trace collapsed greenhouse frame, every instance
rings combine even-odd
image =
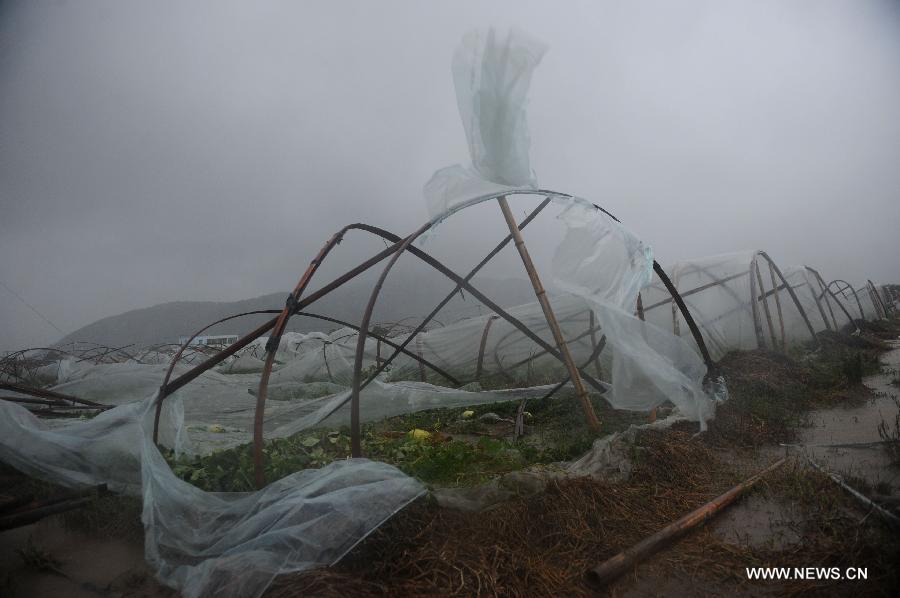
[[[686,266],[690,270],[679,270],[679,274],[675,278],[675,286],[679,284],[679,275],[702,274],[708,279],[702,285],[679,289],[680,295],[684,298],[718,288],[725,289],[735,302],[730,311],[717,315],[717,319],[723,319],[749,306],[751,312],[757,348],[766,348],[770,342],[772,348],[786,350],[788,342],[788,337],[785,331],[785,317],[780,292],[785,290],[802,319],[812,339],[816,338],[816,332],[797,296],[794,287],[789,284],[781,270],[764,250],[754,252],[747,269],[729,275],[723,278],[718,277],[701,264],[688,262]],[[728,287],[728,283],[749,275],[749,297],[741,297]],[[643,314],[671,304],[671,299],[663,299],[642,306]],[[771,288],[766,290],[760,268],[760,260],[766,262]],[[671,327],[676,336],[680,334],[678,313],[672,310]],[[701,319],[700,327],[704,328],[708,322]],[[773,320],[777,315],[777,331]],[[773,297],[774,305],[770,306],[770,297]],[[770,340],[767,344],[766,331]],[[765,322],[761,319],[764,313]]]
[[[289,319],[295,315],[327,320],[358,330],[357,350],[354,364],[351,403],[351,437],[353,457],[361,457],[360,435],[359,393],[390,365],[401,352],[419,362],[421,368],[428,367],[453,383],[458,381],[439,367],[406,348],[461,288],[494,312],[494,317],[504,319],[541,348],[542,352],[564,362],[564,355],[533,332],[518,319],[476,289],[470,281],[486,264],[514,239],[513,230],[467,274],[462,278],[438,260],[414,245],[415,240],[434,226],[435,220],[430,220],[412,234],[403,238],[378,227],[362,224],[345,226],[328,240],[308,267],[287,299],[284,309],[248,312],[223,318],[196,331],[180,348],[172,360],[160,389],[156,405],[153,439],[158,442],[160,416],[165,399],[203,373],[239,351],[266,333],[272,331],[266,346],[266,359],[257,394],[253,439],[256,484],[260,487],[265,483],[262,470],[263,423],[269,376],[274,362],[274,356]],[[410,333],[400,345],[369,330],[373,310],[384,282],[399,257],[406,251],[455,283],[455,287]],[[243,316],[274,313],[278,315],[244,336],[235,343],[175,379],[171,379],[175,365],[192,340],[214,325]],[[374,287],[360,326],[303,310],[332,291],[390,257]],[[394,243],[307,296],[302,297],[312,277],[332,250],[350,230],[360,230]],[[653,269],[671,295],[671,299],[681,312],[708,368],[712,371],[713,365],[701,333],[683,300],[661,266],[654,259]],[[507,191],[480,198],[471,204],[518,195],[542,195],[544,199],[516,228],[520,232],[543,211],[553,198],[571,200],[574,196],[549,190]],[[363,380],[362,373],[363,349],[367,335],[375,337],[378,341],[392,347],[394,352]],[[594,326],[591,311],[591,325],[588,330],[594,350],[588,362],[576,368],[579,375],[600,393],[606,390],[596,379],[585,371],[590,363],[595,362],[604,347],[604,339],[596,340],[595,335],[600,329]],[[488,318],[482,336],[478,364],[483,362],[483,347],[494,318]],[[569,382],[571,376],[552,387],[545,397],[552,396]],[[594,203],[594,208],[618,222],[614,215]],[[639,302],[635,312],[643,319]]]
[[[493,311],[484,321],[478,345],[477,372],[485,360],[485,344],[495,322],[500,321],[510,325],[539,347],[542,353],[562,363],[564,356],[513,314],[490,300],[470,282],[477,272],[515,238],[511,232],[477,265],[463,277],[455,273],[434,257],[413,245],[413,240],[434,225],[433,220],[404,239],[377,227],[359,224],[346,227],[331,237],[306,270],[282,310],[262,310],[229,316],[201,328],[191,338],[219,323],[248,315],[265,314],[276,316],[232,345],[211,355],[205,354],[210,348],[195,352],[190,338],[181,344],[168,366],[164,381],[154,400],[153,442],[158,443],[159,421],[165,399],[268,332],[272,332],[265,346],[266,367],[261,376],[254,415],[253,448],[255,484],[261,488],[266,485],[261,460],[268,376],[288,320],[292,316],[308,317],[337,324],[357,332],[357,352],[353,367],[352,392],[335,410],[349,401],[351,405],[351,438],[357,437],[352,456],[360,457],[359,393],[401,354],[417,362],[422,380],[427,370],[457,385],[460,380],[423,355],[420,347],[412,343],[434,318],[449,299],[463,289]],[[441,302],[399,342],[371,328],[371,316],[384,282],[403,253],[409,253],[452,281],[455,286]],[[796,294],[801,285],[793,285],[765,252],[755,251],[744,276],[749,275],[753,292],[742,301],[755,317],[754,338],[765,348],[767,330],[773,350],[786,350],[788,337],[785,313],[788,303],[796,307],[814,339],[816,332]],[[705,320],[694,318],[703,313],[690,306],[691,298],[726,281],[719,279],[707,284],[680,290],[655,259],[651,267],[670,296],[664,301],[645,305],[640,293],[634,306],[634,317],[642,321],[665,305],[670,305],[673,313],[672,327],[679,337],[679,317],[684,319],[709,374],[716,371],[704,337]],[[304,290],[329,253],[350,229],[368,232],[391,243],[388,247],[306,296]],[[305,310],[316,301],[384,260],[388,260],[372,290],[360,325]],[[599,391],[607,389],[589,371],[604,348],[606,339],[589,309],[588,325],[579,338],[590,337],[591,357],[577,366],[578,375]],[[510,191],[478,199],[482,201],[499,200],[501,196],[544,195],[538,207],[515,228],[520,231],[536,218],[551,200],[573,200],[572,196],[544,190],[538,192]],[[36,394],[47,408],[64,407],[81,399],[53,391],[26,388],[5,384],[3,389]],[[383,345],[393,351],[377,362],[374,370],[363,369],[362,349],[368,336],[376,339],[379,355]],[[827,329],[839,324],[831,312],[831,323],[826,315],[833,299],[846,314],[846,309],[826,285],[822,294],[813,294]],[[115,348],[86,348],[88,357],[99,362],[113,360],[124,353]],[[173,377],[178,361],[191,357],[205,359],[177,377]],[[815,270],[804,267],[810,286],[823,283]],[[763,267],[768,269],[772,288],[767,290],[761,279]],[[569,380],[564,378],[544,395],[548,397],[560,390]],[[105,405],[81,402],[86,408],[105,409]],[[594,204],[592,208],[615,220],[613,216]],[[784,306],[778,301],[782,291],[786,295]],[[163,355],[165,347],[157,346],[154,350]],[[749,304],[759,304],[753,310]],[[565,342],[578,340],[570,337]]]
[[[646,246],[604,209],[572,195],[539,189],[530,162],[525,107],[531,76],[547,47],[515,31],[503,41],[492,31],[466,35],[453,59],[454,84],[473,167],[453,166],[437,171],[423,190],[432,218],[406,238],[369,224],[350,224],[329,237],[280,308],[231,315],[201,328],[180,345],[157,345],[133,356],[130,346],[71,349],[73,360],[105,365],[125,359],[148,365],[143,375],[154,387],[137,399],[114,380],[109,385],[123,403],[114,408],[62,392],[0,381],[0,388],[20,394],[11,401],[41,406],[46,412],[80,409],[106,411],[93,420],[66,427],[64,433],[44,428],[28,410],[0,402],[6,416],[1,455],[25,473],[72,485],[101,481],[142,496],[146,556],[161,580],[191,596],[218,593],[244,595],[262,592],[275,575],[338,561],[371,531],[426,491],[422,483],[387,463],[361,459],[337,460],[319,467],[309,465],[276,481],[265,479],[262,458],[267,404],[271,407],[280,370],[273,369],[290,317],[306,317],[342,326],[340,338],[317,338],[327,380],[338,383],[329,364],[328,347],[348,348],[356,338],[348,389],[307,399],[315,411],[273,431],[273,437],[313,428],[349,405],[350,455],[361,458],[361,393],[369,386],[400,392],[402,386],[378,379],[400,355],[412,362],[421,387],[430,386],[430,399],[404,405],[405,413],[461,403],[483,393],[463,389],[463,378],[425,350],[422,335],[438,313],[458,292],[465,291],[493,313],[462,322],[481,328],[464,346],[476,382],[485,370],[488,342],[500,325],[540,349],[509,365],[495,357],[493,365],[502,375],[544,358],[567,369],[550,384],[512,388],[513,394],[484,391],[481,403],[521,400],[514,432],[520,434],[525,400],[553,396],[571,382],[590,428],[599,429],[583,382],[604,396],[611,407],[640,411],[670,400],[678,417],[698,422],[702,430],[725,395],[711,352],[713,320],[750,314],[752,347],[784,351],[796,337],[788,313],[794,309],[814,342],[817,331],[808,312],[814,302],[825,330],[839,330],[841,312],[855,322],[838,295],[854,294],[862,319],[866,318],[857,292],[840,280],[827,285],[813,268],[799,269],[804,281],[796,286],[763,250],[751,253],[744,270],[678,289],[690,272],[682,267],[671,279]],[[223,498],[178,478],[160,450],[165,445],[178,457],[180,434],[186,429],[183,397],[174,394],[208,372],[205,381],[219,374],[211,369],[251,346],[268,332],[257,388],[219,387],[197,404],[226,418],[222,403],[239,393],[241,411],[252,412],[252,450],[255,492]],[[467,207],[497,201],[510,233],[463,277],[413,243],[444,219]],[[385,281],[401,257],[408,254],[451,281],[455,286],[403,339],[371,324]],[[561,247],[575,267],[553,282],[580,301],[576,319],[558,318],[520,234],[553,201],[573,209]],[[514,243],[538,302],[504,309],[474,286],[472,278],[508,244]],[[358,325],[306,309],[325,296],[384,261]],[[307,295],[310,282],[331,253],[350,231],[361,231],[387,243],[387,247]],[[192,340],[216,324],[263,313],[274,316],[223,350],[192,345]],[[705,294],[724,289],[736,304],[714,315],[691,305]],[[33,379],[44,364],[30,361],[27,350],[0,363],[0,375],[8,367]],[[518,224],[508,208],[507,198],[525,195],[543,197],[539,205]],[[589,221],[585,237],[567,245],[578,217]],[[375,341],[374,367],[363,368],[369,336]],[[746,275],[748,288],[742,295],[727,287],[728,283]],[[157,388],[160,359],[176,349]],[[560,327],[573,321],[584,329],[565,337]],[[271,410],[268,415],[295,417],[303,410]],[[798,294],[805,283],[813,301],[805,306]],[[583,351],[577,364],[568,347],[576,342]],[[455,388],[426,384],[430,375]],[[872,298],[873,311],[885,314],[884,306]],[[600,366],[600,355],[613,361],[608,370]],[[541,330],[553,332],[552,342],[538,335]],[[696,347],[682,334],[682,320]]]
[[[873,297],[869,311],[859,308],[860,317],[854,318],[840,294],[844,287],[826,283],[817,270],[809,266],[782,268],[763,250],[681,261],[667,268],[678,291],[693,314],[709,349],[716,361],[733,349],[771,349],[785,352],[790,344],[805,341],[818,342],[817,333],[824,331],[838,331],[860,320],[885,317],[887,311],[882,303]],[[664,309],[673,303],[662,293],[660,284],[654,282],[640,293],[640,309],[643,315],[658,326],[666,327],[679,336],[684,325],[678,311]],[[868,280],[869,296],[874,287]],[[848,298],[853,290],[847,285]]]
[[[265,364],[256,394],[253,437],[256,486],[265,486],[261,462],[266,399],[275,354],[290,317],[301,316],[328,322],[356,331],[357,345],[350,393],[352,456],[361,457],[359,394],[401,354],[417,361],[423,382],[428,369],[458,388],[462,382],[422,354],[421,347],[409,347],[436,317],[450,299],[463,289],[492,311],[482,328],[475,377],[480,376],[485,356],[485,345],[493,323],[502,318],[538,346],[541,352],[565,364],[563,353],[530,330],[527,326],[472,285],[471,279],[515,238],[512,231],[463,277],[412,243],[436,224],[431,219],[412,234],[402,238],[382,228],[364,224],[352,224],[341,229],[327,241],[298,282],[281,310],[260,310],[231,315],[200,328],[181,344],[155,345],[133,355],[124,350],[132,347],[105,347],[99,344],[82,351],[77,361],[112,362],[117,354],[140,363],[141,358],[154,351],[163,356],[165,347],[178,347],[167,369],[156,400],[153,439],[158,443],[160,415],[166,398],[271,330],[265,349]],[[807,280],[800,285],[792,285],[766,251],[755,251],[746,270],[719,279],[701,265],[689,264],[690,270],[679,270],[673,282],[655,259],[652,268],[669,296],[645,305],[642,293],[638,293],[634,314],[642,320],[659,308],[670,306],[672,333],[681,336],[680,319],[684,320],[710,374],[716,370],[703,333],[708,321],[694,319],[699,310],[689,308],[690,297],[717,288],[725,288],[734,279],[749,275],[750,297],[741,297],[729,290],[736,304],[725,316],[750,308],[757,347],[785,351],[788,345],[782,290],[799,314],[812,341],[816,342],[816,331],[794,289],[808,283],[826,330],[842,328],[835,314],[834,302],[851,323],[853,319],[838,295],[855,297],[861,318],[866,319],[856,291],[841,279],[826,285],[817,270],[804,265]],[[384,282],[400,256],[407,252],[456,284],[452,290],[398,343],[372,325],[372,314]],[[353,229],[365,232],[389,242],[389,246],[304,298],[303,294],[310,281],[333,248]],[[373,288],[360,325],[304,310],[321,298],[383,261],[388,260]],[[222,350],[192,345],[192,340],[215,325],[241,317],[264,314],[276,316]],[[606,391],[601,382],[586,370],[593,363],[598,377],[601,373],[598,359],[606,341],[590,309],[588,329],[568,343],[589,336],[593,349],[587,362],[577,366],[577,373],[596,391]],[[471,204],[518,195],[539,195],[545,198],[516,228],[523,231],[553,199],[574,199],[571,195],[548,190],[506,191],[474,200]],[[19,385],[6,385],[5,389],[34,394],[49,409],[75,404],[79,398]],[[377,340],[376,369],[363,373],[363,349],[368,336]],[[708,283],[678,290],[679,279],[690,273],[706,274]],[[873,301],[879,317],[887,313],[870,280],[865,288],[876,295]],[[177,363],[192,362],[203,360],[184,373],[172,379]],[[552,396],[572,380],[570,375],[551,388],[544,398]],[[91,401],[81,401],[81,407],[99,409],[104,406]],[[593,203],[594,208],[618,222],[608,211]],[[382,345],[393,350],[387,357],[381,358]],[[767,269],[770,288],[765,285],[762,269]],[[74,352],[47,348],[57,353],[75,356]],[[26,349],[6,358],[24,355]]]

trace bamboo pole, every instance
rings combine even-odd
[[[587,573],[587,578],[590,583],[599,587],[605,586],[619,577],[641,561],[654,554],[671,542],[675,541],[696,527],[705,523],[736,500],[763,477],[781,466],[787,461],[783,458],[762,471],[711,501],[628,549],[605,561]]]
[[[600,422],[595,414],[579,371],[573,359],[541,282],[514,217],[510,209],[505,196],[499,196],[498,202],[523,263],[531,281],[534,291],[565,364],[579,400],[583,409],[589,426],[596,432],[600,432]]]
[[[900,530],[900,518],[885,509],[849,485],[839,476],[826,470],[813,461],[812,459],[808,458],[809,463],[816,469],[838,485],[863,506],[878,513],[886,522],[890,526],[897,530]]]

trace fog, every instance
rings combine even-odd
[[[815,265],[828,279],[900,283],[900,5],[893,2],[387,2],[84,2],[4,2],[0,7],[0,283],[0,351],[45,344],[92,321],[124,311],[173,300],[237,300],[291,288],[326,237],[346,223],[367,222],[406,235],[428,219],[421,188],[437,168],[469,161],[449,70],[450,59],[463,32],[488,25],[521,28],[550,46],[533,80],[529,110],[533,166],[542,187],[580,195],[607,207],[652,246],[660,263],[744,249],[765,248],[778,263]],[[467,240],[503,228],[498,220],[439,231],[444,257],[461,270],[476,257]],[[369,251],[351,244],[335,256],[335,269],[369,256]]]

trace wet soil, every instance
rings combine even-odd
[[[817,411],[812,414],[811,426],[803,430],[801,436],[802,449],[806,455],[820,465],[846,478],[864,479],[870,487],[881,487],[884,494],[897,493],[900,489],[900,468],[891,466],[889,457],[882,446],[878,426],[883,421],[892,422],[899,409],[893,398],[900,394],[900,388],[892,384],[893,374],[900,366],[900,341],[894,341],[892,350],[881,356],[883,372],[864,379],[864,384],[874,392],[873,398],[864,406],[853,408],[837,408]]]
[[[900,393],[899,389],[891,383],[900,364],[900,341],[894,341],[892,350],[881,355],[882,373],[867,377],[862,381],[873,393],[863,406],[817,409],[810,414],[810,425],[800,431],[800,440],[797,444],[763,447],[751,454],[735,453],[729,457],[737,468],[750,474],[781,456],[797,456],[811,460],[827,470],[836,473],[867,495],[872,488],[877,488],[880,494],[900,496],[900,468],[893,466],[881,443],[878,427],[882,420],[893,421],[898,409],[892,397]],[[710,526],[711,532],[727,542],[746,547],[787,548],[802,540],[792,527],[797,515],[791,506],[778,500],[755,494],[734,505]]]
[[[99,538],[72,530],[66,529],[59,517],[52,517],[34,524],[0,533],[0,595],[12,597],[55,597],[88,598],[107,597],[150,598],[176,596],[174,592],[156,582],[152,572],[144,559],[143,545],[139,539],[123,540],[112,538]],[[26,551],[37,550],[59,563],[50,570],[40,570],[27,566],[19,551]]]

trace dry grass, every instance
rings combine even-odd
[[[708,448],[681,432],[643,434],[636,449],[637,466],[629,483],[613,485],[584,478],[553,482],[540,494],[513,500],[496,509],[474,514],[442,509],[424,500],[401,512],[348,555],[338,566],[279,579],[268,595],[273,596],[498,595],[517,596],[548,595],[590,595],[594,592],[584,581],[585,571],[729,488],[736,479]]]
[[[796,438],[798,429],[806,425],[808,414],[812,409],[841,406],[859,407],[872,397],[871,391],[861,384],[863,376],[880,372],[879,354],[891,347],[880,340],[840,333],[819,334],[820,345],[813,351],[790,356],[765,350],[738,351],[727,354],[718,365],[726,380],[729,392],[729,401],[719,407],[709,429],[708,441],[716,446],[739,447],[755,447],[792,441]]]
[[[729,388],[729,400],[717,409],[716,417],[710,424],[707,436],[709,442],[717,446],[757,447],[766,444],[791,441],[795,437],[797,428],[803,425],[814,395],[812,384],[813,373],[811,369],[800,365],[787,356],[763,350],[728,353],[718,364]]]
[[[583,478],[553,482],[540,494],[514,499],[488,511],[474,514],[442,509],[432,502],[421,501],[395,516],[335,566],[279,578],[268,594],[273,597],[316,596],[496,595],[513,596],[594,595],[584,579],[585,571],[651,534],[733,486],[746,474],[716,455],[733,455],[734,448],[762,446],[792,440],[811,409],[838,403],[857,404],[868,395],[858,381],[877,364],[877,354],[889,347],[867,329],[865,335],[825,334],[816,353],[795,358],[766,351],[731,353],[719,364],[730,388],[730,401],[720,407],[708,433],[694,439],[688,431],[646,432],[638,436],[633,449],[634,471],[627,482],[615,484]],[[896,595],[900,584],[894,563],[900,561],[900,545],[824,477],[803,467],[790,466],[773,475],[759,491],[773,499],[793,505],[799,515],[792,527],[803,541],[781,550],[734,545],[707,529],[696,532],[641,567],[641,578],[667,583],[674,578],[689,580],[674,588],[734,593],[759,592],[781,595],[825,594]],[[744,568],[755,566],[869,567],[869,581],[851,584],[829,581],[748,582]],[[611,588],[615,594],[627,581]]]
[[[896,340],[900,335],[900,317],[895,316],[887,319],[872,321],[866,321],[858,322],[858,326],[861,330],[863,334],[871,338],[882,340]]]
[[[543,493],[510,501],[495,509],[475,514],[442,509],[427,501],[420,501],[394,517],[335,566],[278,578],[267,595],[271,598],[302,596],[517,596],[585,596],[597,593],[583,580],[586,571],[713,498],[739,481],[734,471],[704,444],[681,432],[643,434],[636,446],[637,466],[629,482],[615,485],[583,478],[550,483]],[[800,516],[793,525],[803,541],[782,550],[743,547],[725,541],[707,529],[698,531],[639,567],[639,576],[692,590],[703,587],[713,593],[758,591],[780,595],[846,595],[848,589],[861,596],[897,595],[898,574],[893,565],[900,556],[900,547],[873,519],[865,523],[865,515],[826,477],[799,466],[786,466],[758,490],[764,495],[794,504]],[[783,582],[748,582],[744,568],[758,566],[869,567],[868,582],[801,581]],[[629,586],[627,578],[609,589],[614,593]]]

